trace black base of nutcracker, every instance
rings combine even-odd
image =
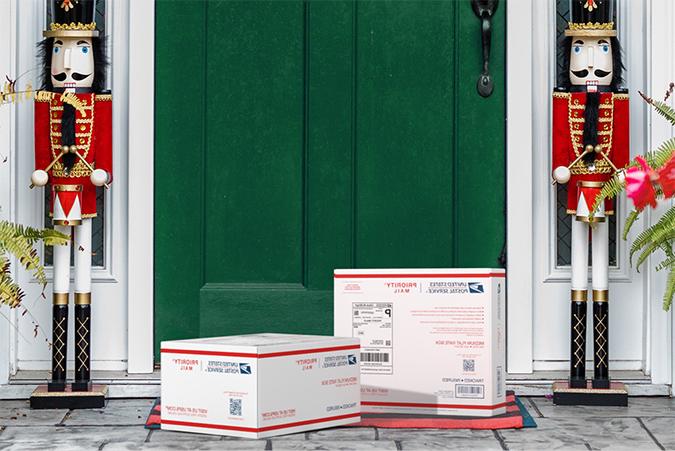
[[[104,408],[108,390],[108,386],[104,385],[92,385],[89,391],[74,392],[68,386],[65,391],[59,392],[50,392],[45,384],[37,387],[30,397],[30,407],[33,409],[81,409]]]
[[[593,388],[592,384],[589,382],[585,388],[574,388],[570,387],[567,381],[554,383],[553,388],[553,403],[556,405],[575,405],[598,406],[628,406],[628,393],[624,383],[612,382],[608,388],[602,389]]]

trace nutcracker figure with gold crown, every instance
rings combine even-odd
[[[96,188],[102,186],[108,187],[112,180],[112,101],[110,93],[103,93],[107,62],[102,38],[94,23],[96,0],[46,0],[53,20],[44,34],[45,39],[40,45],[43,58],[43,91],[35,100],[35,170],[32,175],[32,186],[48,186],[51,191],[51,215],[55,229],[72,237],[70,245],[54,247],[52,371],[47,392],[91,392],[91,288],[92,220],[96,215]],[[71,244],[74,250],[74,315],[75,377],[71,387],[67,385],[68,313],[69,309]]]
[[[596,198],[605,183],[627,165],[629,157],[629,100],[626,91],[621,88],[622,72],[621,51],[614,22],[614,0],[571,0],[571,21],[561,44],[566,66],[553,97],[552,157],[554,182],[568,185],[567,213],[572,216],[571,295],[571,356],[569,381],[554,388],[554,400],[558,403],[623,403],[623,396],[596,399],[573,395],[576,389],[580,393],[612,394],[608,372],[609,356],[609,235],[607,217],[614,214],[614,206],[610,200],[593,210]],[[586,379],[586,327],[589,310],[592,316],[593,350],[593,378],[589,385]],[[588,292],[589,240],[591,252],[592,309],[588,309]]]

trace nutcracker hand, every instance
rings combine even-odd
[[[108,181],[109,177],[106,171],[101,169],[95,169],[91,174],[90,176],[90,180],[92,184],[99,187],[105,185]]]
[[[560,166],[555,169],[553,173],[553,177],[556,182],[561,184],[565,184],[570,180],[571,174],[570,170],[566,167],[564,166]]]
[[[620,184],[625,185],[626,181],[626,172],[623,168],[616,173],[616,175],[618,180]]]
[[[35,170],[32,174],[31,179],[32,185],[41,187],[46,185],[48,182],[49,177],[47,172],[43,170]]]

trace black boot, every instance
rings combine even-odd
[[[90,336],[91,322],[91,308],[90,303],[91,297],[91,293],[75,293],[75,381],[72,385],[72,391],[76,392],[91,391],[91,358],[90,354],[91,350]]]
[[[572,290],[571,317],[571,342],[570,371],[569,388],[586,388],[587,385],[585,373],[586,371],[585,364],[586,326],[587,304],[587,291],[583,290]]]
[[[609,328],[608,305],[608,290],[593,290],[593,305],[594,343],[594,378],[592,382],[593,388],[602,389],[606,389],[610,388],[610,383],[608,370],[609,358]]]
[[[48,392],[61,392],[65,391],[67,374],[67,347],[68,325],[68,293],[53,293],[53,300],[52,345],[52,371],[51,382],[48,383]]]

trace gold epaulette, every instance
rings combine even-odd
[[[557,98],[566,99],[570,97],[571,93],[567,92],[554,92],[553,94],[553,98]]]
[[[112,101],[112,95],[110,94],[97,94],[95,97],[95,101]]]
[[[615,100],[628,100],[629,98],[629,94],[623,93],[614,93],[613,96]]]

